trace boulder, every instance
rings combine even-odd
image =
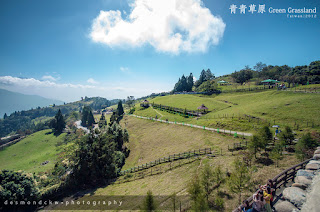
[[[305,168],[308,170],[316,170],[320,169],[320,165],[315,163],[310,163],[312,164],[308,163]]]
[[[297,171],[296,176],[304,176],[309,179],[312,179],[314,176],[313,171],[307,170],[298,170],[298,173]],[[313,165],[312,163],[311,165]]]
[[[313,181],[303,176],[296,176],[294,180],[295,183],[298,183],[306,185],[306,186],[311,185],[312,182]]]
[[[294,183],[293,182],[292,187],[297,187],[303,189],[304,190],[308,187],[304,184],[298,183]]]
[[[320,154],[314,154],[313,159],[318,160],[320,159]]]
[[[319,164],[320,166],[320,161],[318,160],[310,160],[308,164]]]
[[[316,154],[320,154],[320,149],[318,149],[313,153]]]
[[[305,202],[306,198],[306,192],[300,188],[296,187],[288,187],[283,190],[283,198],[289,201],[293,204],[299,207]]]
[[[275,206],[276,211],[279,212],[292,212],[292,211],[297,209],[293,204],[287,201],[279,201]]]

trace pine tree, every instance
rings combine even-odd
[[[122,102],[121,99],[118,103],[117,113],[120,118],[124,113],[123,104],[122,106]]]
[[[194,84],[193,78],[193,74],[191,72],[187,79],[187,90],[188,92],[192,91],[192,88]]]
[[[95,121],[91,108],[88,114],[87,123],[88,128],[89,127],[93,127],[92,126],[95,122]]]
[[[63,129],[65,128],[65,124],[66,124],[64,120],[63,116],[60,109],[59,109],[56,115],[55,114],[54,130],[56,134],[58,134],[62,133]]]
[[[7,118],[7,114],[5,113],[3,117],[3,119],[6,119]]]
[[[156,205],[154,199],[154,198],[151,191],[149,190],[147,193],[146,199],[145,199],[143,207],[144,211],[149,211],[147,212],[155,211],[156,207]]]

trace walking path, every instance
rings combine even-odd
[[[238,136],[252,136],[252,133],[248,133],[244,132],[235,131],[223,129],[207,128],[209,127],[195,125],[191,124],[187,124],[183,122],[182,123],[180,122],[165,121],[160,119],[155,119],[150,117],[136,116],[138,115],[128,114],[126,115],[132,116],[138,118],[150,120],[166,123],[170,124],[174,124],[179,125],[188,126],[196,128],[198,128],[206,130],[213,131],[221,133],[226,133],[234,135],[236,132]]]

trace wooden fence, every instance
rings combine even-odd
[[[229,151],[233,151],[245,148],[247,147],[247,140],[243,141],[242,141],[238,143],[233,143],[233,147],[229,147],[229,146],[228,144],[228,149]]]
[[[292,167],[285,170],[273,178],[272,180],[275,186],[275,191],[283,186],[287,186],[285,185],[291,180],[293,181],[298,170],[300,169],[304,169],[306,165],[311,159],[308,159]],[[250,196],[247,200],[251,206],[253,203],[253,196]],[[235,211],[234,212],[238,211],[238,208],[237,208],[233,210]],[[243,206],[244,205],[240,205],[241,209]]]
[[[215,156],[211,154],[213,152],[211,148],[206,148],[204,149],[200,149],[186,152],[170,155],[166,157],[160,158],[154,161],[144,164],[125,170],[120,172],[120,176],[128,173],[132,173],[147,169],[163,163],[171,162],[176,160],[185,159],[202,155],[209,154],[212,156]]]
[[[184,115],[189,116],[199,116],[208,112],[200,111],[190,110],[179,108],[169,106],[158,104],[152,103],[151,105],[155,108],[157,109],[164,110],[168,112],[170,112],[176,114]]]

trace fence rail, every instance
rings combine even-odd
[[[291,180],[293,181],[296,174],[299,169],[304,169],[306,165],[311,159],[308,159],[296,165],[285,170],[273,178],[272,180],[275,186],[275,191],[283,186],[287,186],[285,185]],[[246,200],[248,201],[251,206],[253,202],[253,195]],[[233,210],[235,211],[233,212],[238,211],[238,208],[237,208]],[[240,205],[241,209],[243,206],[244,205]]]
[[[168,111],[168,112],[172,112],[176,114],[177,113],[181,115],[194,116],[199,116],[208,112],[200,111],[190,110],[179,108],[169,106],[158,104],[152,103],[151,105],[155,108]]]
[[[186,152],[170,155],[166,157],[160,158],[154,161],[137,166],[134,167],[120,172],[120,176],[128,173],[132,173],[147,169],[163,163],[171,162],[177,160],[200,156],[200,155],[211,154],[211,156],[213,156],[215,155],[212,155],[213,151],[211,148],[203,148],[205,149],[200,149]]]
[[[242,141],[238,143],[233,143],[233,147],[231,148],[228,144],[228,149],[229,151],[233,151],[241,149],[246,148],[248,143],[247,144],[247,140],[243,141]]]

